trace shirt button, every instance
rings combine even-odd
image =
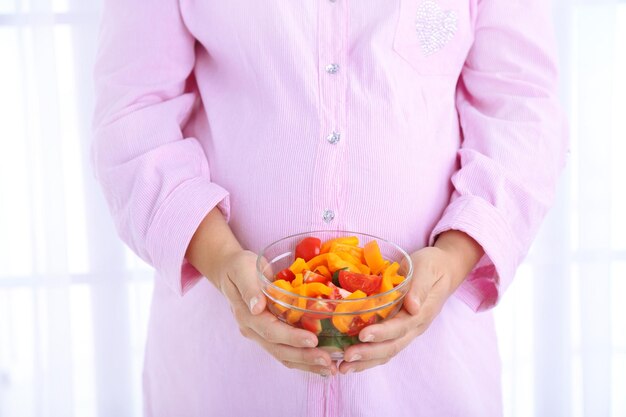
[[[339,68],[339,65],[334,63],[330,64],[328,64],[325,68],[326,72],[330,74],[334,74],[338,72]]]
[[[324,222],[328,223],[332,222],[335,216],[335,214],[332,210],[328,209],[325,209],[323,213],[323,218]]]
[[[327,141],[332,144],[335,144],[339,142],[341,136],[340,133],[334,131],[326,137]]]

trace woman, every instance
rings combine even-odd
[[[275,2],[164,0],[105,0],[96,76],[97,96],[93,151],[94,166],[122,240],[157,269],[143,376],[146,416],[418,416],[501,416],[500,369],[492,314],[488,311],[501,298],[549,206],[566,151],[563,118],[556,97],[557,82],[548,6],[543,1],[429,0]],[[318,229],[353,230],[389,238],[411,253],[415,269],[414,282],[398,317],[360,331],[361,344],[350,347],[339,365],[317,346],[315,334],[281,324],[269,313],[255,277],[255,254],[269,243],[292,233]]]

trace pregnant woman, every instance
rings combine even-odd
[[[93,163],[121,239],[156,270],[144,369],[144,411],[146,416],[501,416],[500,363],[491,309],[509,285],[553,198],[555,183],[564,164],[567,146],[562,113],[556,97],[557,75],[548,1],[540,0],[322,0],[293,1],[105,0],[95,77],[97,101],[94,122]],[[402,311],[393,319],[363,329],[340,363],[333,362],[312,333],[285,325],[268,312],[255,275],[256,255],[265,245],[290,234],[321,229],[357,231],[387,238],[411,253],[416,273]]]

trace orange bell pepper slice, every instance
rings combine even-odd
[[[322,283],[317,282],[308,283],[302,284],[300,294],[309,297],[316,297],[322,295],[330,296],[332,292],[332,289],[326,285]]]
[[[296,288],[302,285],[303,283],[303,274],[301,273],[295,274],[296,277],[294,279],[291,283],[292,287],[295,288]]]
[[[301,318],[304,313],[303,311],[297,311],[292,309],[288,311],[286,318],[288,322],[293,325]],[[306,308],[306,299],[301,297],[297,297],[292,304],[293,305],[299,308],[304,309]],[[304,284],[302,286],[298,287],[298,289],[294,291],[301,295],[305,295],[301,292]]]
[[[346,268],[352,272],[360,272],[358,268],[354,265],[348,262],[341,258],[338,254],[332,253],[328,253],[328,268],[331,273],[333,273],[338,270]]]
[[[349,327],[351,323],[355,316],[351,315],[334,315],[332,318],[332,323],[340,332],[345,333],[349,332]],[[342,303],[338,305],[335,310],[335,313],[348,313],[357,311],[362,310],[364,305],[366,305],[367,301],[358,302]],[[355,299],[362,298],[366,297],[366,294],[360,290],[356,290],[345,299]]]
[[[387,261],[383,258],[376,240],[372,240],[365,245],[363,249],[363,253],[366,263],[370,267],[372,274],[378,274],[382,271],[389,265],[389,261]]]
[[[321,266],[327,266],[327,262],[328,254],[321,254],[311,259],[307,262],[307,269],[313,271],[317,268]]]
[[[331,278],[332,280],[332,275],[326,265],[320,265],[316,267],[314,271],[315,272],[325,277],[330,280]]]
[[[354,236],[350,236],[348,237],[342,237],[328,240],[322,244],[320,252],[321,254],[328,253],[333,243],[341,243],[346,245],[350,245],[358,248],[359,242],[358,237]]]
[[[367,265],[360,263],[360,259],[356,258],[349,253],[347,252],[338,252],[335,254],[358,269],[358,272],[368,275],[370,274],[370,269]]]
[[[394,275],[391,279],[392,284],[395,286],[396,286],[403,282],[405,278],[404,276],[400,275]]]
[[[306,262],[301,258],[297,258],[292,264],[289,268],[294,274],[302,273],[304,269],[308,269],[308,266]]]
[[[340,252],[344,252],[348,253],[360,261],[363,256],[363,248],[339,242],[333,242],[328,252],[332,252],[336,253]]]
[[[292,304],[294,298],[277,290],[269,286],[268,291],[273,298],[288,304]],[[272,283],[277,287],[290,292],[295,292],[290,282],[283,280],[277,280]],[[274,303],[274,307],[282,313],[287,309],[287,308],[277,303]]]

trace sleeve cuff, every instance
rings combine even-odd
[[[433,245],[438,235],[447,230],[459,230],[470,236],[484,248],[485,254],[454,294],[468,305],[471,309],[477,312],[489,309],[496,305],[501,295],[506,289],[512,280],[517,264],[517,255],[520,251],[510,227],[503,217],[496,208],[483,199],[475,196],[459,196],[455,191],[455,195],[438,223],[430,235],[429,245]]]
[[[146,243],[157,272],[174,292],[182,296],[198,282],[203,275],[185,259],[185,254],[192,237],[202,221],[211,210],[217,206],[228,222],[230,215],[230,204],[228,192],[218,185],[203,178],[193,178],[179,185],[163,204],[153,219],[148,234]]]

